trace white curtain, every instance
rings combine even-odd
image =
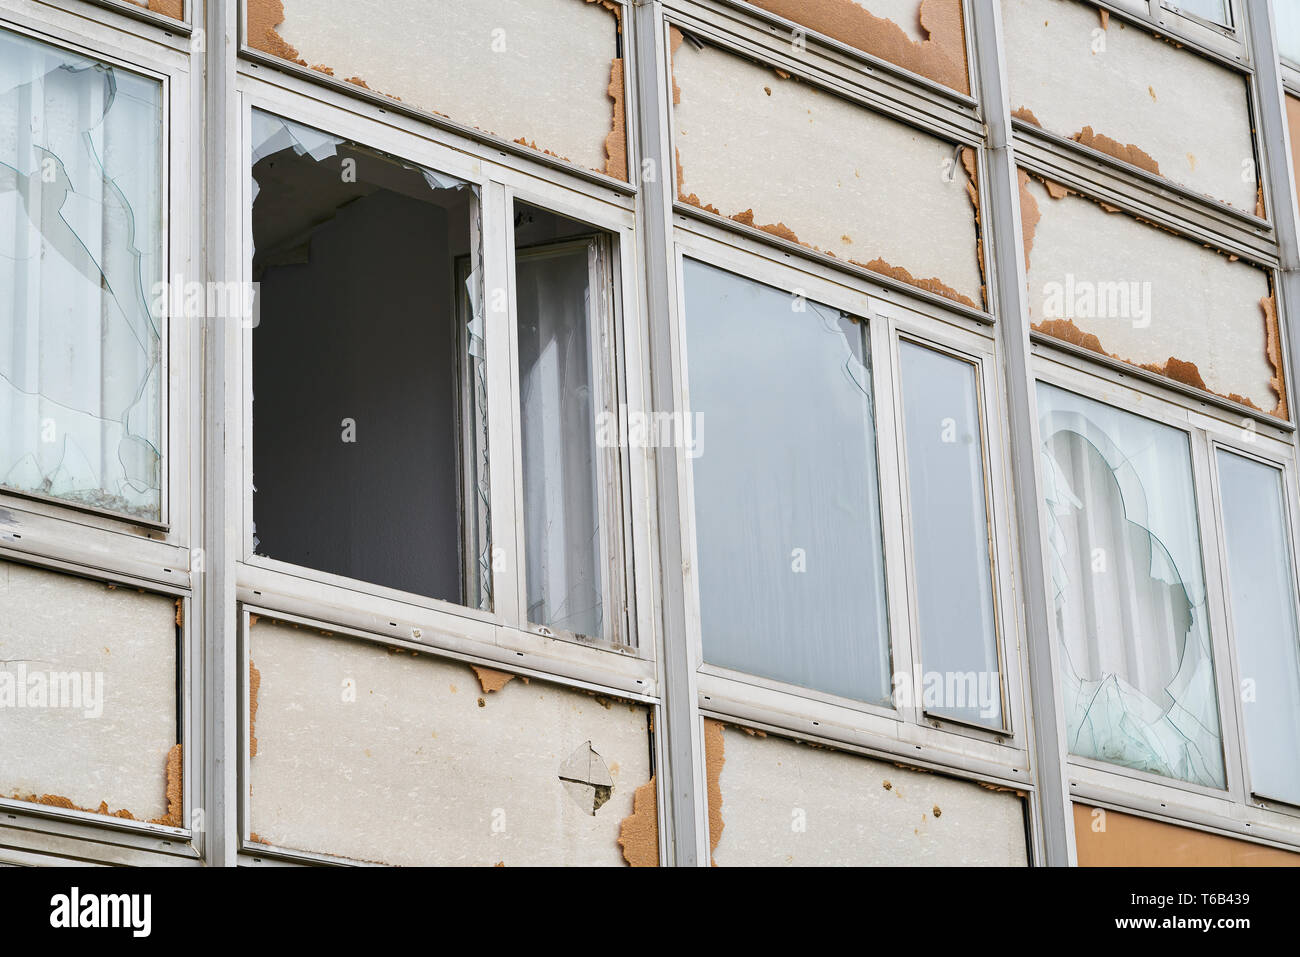
[[[163,271],[162,232],[161,88],[158,83],[0,30],[0,425],[0,485],[154,520],[161,516],[161,319],[150,312]]]

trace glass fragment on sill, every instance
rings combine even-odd
[[[1042,465],[1055,618],[1061,656],[1061,687],[1070,753],[1207,787],[1225,788],[1225,772],[1189,442],[1184,432],[1044,384],[1038,384]]]
[[[0,484],[8,488],[150,521],[162,520],[162,329],[165,299],[157,295],[164,271],[162,228],[162,91],[159,82],[27,38],[0,30]]]

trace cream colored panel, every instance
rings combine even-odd
[[[1270,336],[1272,302],[1267,274],[1262,270],[1119,213],[1109,213],[1097,203],[1073,193],[1054,200],[1038,179],[1025,179],[1020,195],[1031,247],[1029,254],[1029,309],[1034,328],[1220,394],[1249,401],[1261,409],[1284,415],[1274,364],[1281,361],[1275,332]]]
[[[177,742],[177,610],[174,599],[0,561],[0,795],[36,798],[50,805],[111,813],[124,811],[137,820],[161,819],[168,814],[167,775],[169,753]]]
[[[618,60],[619,20],[612,6],[590,0],[474,0],[248,0],[248,43],[257,49],[326,70],[339,79],[357,82],[423,110],[435,112],[510,140],[520,140],[580,165],[626,179],[622,95],[622,62]],[[617,78],[615,95],[610,92],[612,78]]]
[[[903,769],[891,764],[774,737],[757,737],[729,726],[721,730],[724,754],[719,777],[722,830],[713,857],[718,866],[794,865],[799,866],[980,865],[1017,866],[1027,865],[1023,800],[1016,794],[938,775]],[[717,774],[718,760],[710,753],[710,770]]]
[[[674,112],[680,198],[879,271],[895,275],[953,298],[983,306],[975,214],[968,188],[970,182],[954,145],[733,55],[681,41],[672,58],[680,98]]]
[[[262,620],[253,627],[250,646],[257,685],[255,723],[256,753],[251,759],[251,829],[262,843],[389,864],[492,864],[622,865],[618,839],[621,820],[632,813],[633,791],[650,779],[648,713],[644,707],[600,698],[544,682],[515,679],[489,694],[466,665]],[[596,787],[608,787],[607,800],[595,809]]]
[[[1104,30],[1097,7],[1072,0],[1003,0],[1003,15],[1012,110],[1026,110],[1039,125],[1054,133],[1082,140],[1194,190],[1252,212],[1256,210],[1258,188],[1246,80],[1238,73],[1112,17]]]

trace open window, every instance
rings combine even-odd
[[[159,81],[7,31],[0,31],[0,485],[7,489],[153,523],[163,522],[165,479],[165,325],[167,297],[158,295],[166,269],[163,247],[164,148],[163,87]]]
[[[491,609],[491,586],[483,333],[477,194],[470,184],[309,127],[255,110],[252,117],[252,277],[259,285],[259,320],[252,334],[255,552],[293,565],[474,608]]]
[[[522,504],[527,624],[544,633],[613,645],[632,645],[625,582],[629,579],[625,545],[628,535],[621,450],[624,421],[616,343],[619,339],[612,293],[610,238],[581,223],[520,202],[515,207],[515,271]]]

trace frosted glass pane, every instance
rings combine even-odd
[[[1210,787],[1226,785],[1189,442],[1185,432],[1041,383],[1038,387],[1043,479],[1055,617],[1061,648],[1061,687],[1070,753]]]
[[[835,310],[692,260],[684,264],[690,399],[698,445],[692,464],[703,650],[708,663],[862,701],[887,702],[890,696],[889,651],[884,591],[873,409],[864,323]]]
[[[932,713],[1000,729],[1002,714],[976,370],[972,364],[909,342],[900,344],[915,583],[924,676],[919,704]]]
[[[167,298],[159,295],[164,269],[162,246],[162,90],[158,82],[0,30],[0,485],[145,519],[161,519],[162,420],[161,327]]]
[[[1233,630],[1241,678],[1251,786],[1256,794],[1300,805],[1300,637],[1297,633],[1293,569],[1280,470],[1220,449],[1218,464]]]

